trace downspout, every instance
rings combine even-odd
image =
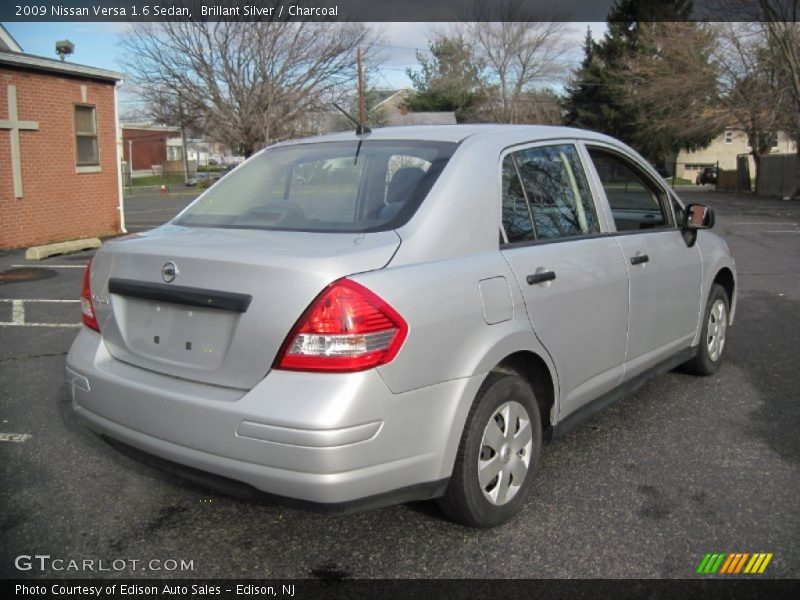
[[[128,233],[126,227],[125,220],[123,191],[122,174],[122,147],[123,141],[120,127],[119,114],[118,89],[124,84],[124,80],[120,80],[114,83],[114,99],[115,121],[116,150],[118,201],[118,205],[121,233]]]

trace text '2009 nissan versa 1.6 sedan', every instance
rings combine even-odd
[[[335,510],[435,498],[449,517],[470,525],[491,527],[518,513],[533,482],[543,439],[559,435],[584,417],[657,374],[681,365],[691,372],[710,375],[720,366],[736,300],[735,266],[726,242],[709,231],[714,213],[703,205],[684,206],[641,156],[614,139],[585,131],[540,126],[448,126],[387,128],[360,135],[345,133],[284,143],[265,149],[219,181],[173,220],[155,230],[106,242],[86,269],[82,296],[84,324],[66,360],[74,408],[97,433],[183,468],[232,479],[268,493]]]

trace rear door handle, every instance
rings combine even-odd
[[[554,271],[542,271],[527,276],[526,280],[529,285],[533,285],[551,281],[556,279],[556,275]]]
[[[636,265],[643,264],[649,262],[649,258],[648,255],[637,255],[632,257],[631,257],[630,261],[632,265]]]

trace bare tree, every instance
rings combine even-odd
[[[369,56],[373,40],[370,30],[362,23],[285,22],[264,21],[251,23],[237,22],[171,22],[135,24],[122,42],[126,55],[126,67],[140,88],[154,116],[165,118],[178,113],[187,121],[197,124],[214,140],[222,142],[248,156],[260,147],[297,132],[304,116],[340,97],[355,77],[356,48],[362,45]]]
[[[719,71],[718,82],[719,104],[722,109],[721,117],[729,127],[741,129],[746,133],[753,158],[758,179],[760,157],[769,152],[781,123],[782,109],[785,105],[784,91],[777,86],[777,73],[770,55],[762,23],[750,22],[746,23],[718,23],[719,43],[716,59]]]
[[[712,59],[716,46],[716,37],[712,29],[705,24],[685,22],[654,22],[640,24],[638,42],[639,51],[625,58],[621,65],[620,79],[624,82],[627,94],[623,102],[631,104],[639,118],[642,136],[667,136],[679,141],[685,147],[708,142],[719,129],[718,115],[716,109],[716,71]]]
[[[800,155],[800,24],[797,19],[800,15],[800,0],[758,0],[762,13],[760,24],[766,38],[769,55],[776,75],[776,84],[784,104],[781,117],[782,125],[794,138],[798,155]]]
[[[532,91],[545,91],[550,84],[561,81],[568,75],[568,69],[563,62],[568,49],[567,43],[569,24],[558,20],[548,21],[540,20],[542,16],[531,13],[523,2],[516,0],[501,0],[500,5],[482,2],[475,5],[471,17],[475,20],[460,25],[464,37],[471,46],[480,72],[479,83],[491,121],[507,123],[522,122],[530,111],[522,110]],[[497,15],[498,11],[503,21],[487,21],[491,15]]]

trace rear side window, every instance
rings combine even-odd
[[[545,240],[592,234],[599,232],[599,223],[586,177],[575,147],[571,145],[559,145],[521,150],[506,157],[503,167],[503,223],[509,243],[530,239]],[[520,193],[523,198],[523,204],[529,212],[526,221],[525,212],[517,208]],[[524,231],[529,221],[532,225],[532,233]],[[512,212],[510,206],[516,207]]]
[[[509,243],[523,242],[535,240],[531,213],[512,156],[507,154],[503,164],[502,197],[502,212],[503,224],[506,234]]]
[[[456,144],[439,142],[364,140],[361,144],[355,139],[351,142],[333,142],[293,145],[270,149],[256,156],[210,189],[174,221],[180,225],[194,227],[249,228],[319,232],[363,232],[389,230],[402,225],[414,214],[456,148]]]

